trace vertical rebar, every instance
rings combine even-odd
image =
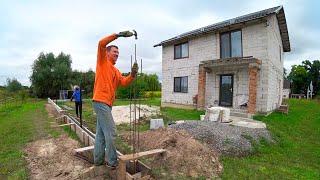
[[[136,140],[137,124],[136,107],[137,91],[137,78],[134,83],[134,96],[135,94],[134,103],[134,121],[135,119],[134,126],[134,130],[135,140],[134,143],[135,141],[134,145],[135,143],[134,150],[134,156],[136,152]],[[136,52],[136,42],[135,45],[135,63],[137,63]],[[136,173],[136,161],[134,161],[134,173]],[[136,78],[138,77],[138,73],[137,71]]]
[[[136,79],[134,82],[133,92],[134,91],[133,93],[134,97],[134,124],[133,129],[134,127],[133,133],[134,131],[133,135],[134,133],[134,149],[133,147],[134,151],[133,149],[134,153],[133,151],[134,155],[136,152]],[[136,45],[135,43],[134,50],[134,62],[137,63],[136,54]],[[137,77],[137,74],[136,75]]]
[[[139,92],[140,96],[139,101],[139,112],[138,127],[138,140],[137,145],[139,153],[140,151],[140,134],[139,130],[141,117],[140,110],[141,112],[141,100],[142,96],[141,87],[141,83],[140,81],[139,88]],[[140,77],[139,79],[141,82],[142,78],[142,58],[140,62],[140,68],[141,66],[140,71]]]
[[[130,115],[129,113],[130,119],[130,137],[129,141],[131,144],[133,148],[132,132],[132,115],[131,117],[132,111],[131,105],[132,103],[132,86],[131,84],[129,91],[130,106]],[[130,67],[132,68],[132,54],[131,57],[131,63]]]

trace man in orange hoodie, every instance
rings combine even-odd
[[[133,36],[133,33],[129,31],[125,31],[117,34],[113,34],[105,37],[99,41],[98,47],[96,71],[94,88],[93,97],[93,105],[95,112],[97,116],[96,135],[94,149],[94,165],[100,165],[104,164],[105,154],[106,152],[107,160],[107,166],[114,168],[116,167],[118,163],[116,149],[114,142],[116,135],[116,127],[111,112],[113,103],[115,99],[115,93],[119,85],[126,86],[130,84],[134,79],[138,71],[138,66],[135,62],[128,77],[122,76],[121,72],[114,66],[118,58],[119,52],[118,47],[114,45],[107,46],[108,44],[119,37],[129,37]]]

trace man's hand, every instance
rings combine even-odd
[[[134,35],[135,34],[129,31],[122,31],[124,32],[119,32],[117,35],[117,37],[130,37]]]
[[[138,73],[138,68],[139,70],[138,65],[136,62],[135,62],[132,67],[131,70],[131,74],[130,72],[131,77],[135,78],[137,73]]]

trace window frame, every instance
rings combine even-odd
[[[173,88],[173,92],[178,93],[188,93],[188,76],[181,76],[179,77],[174,77]],[[186,78],[186,83],[187,87],[186,85],[186,91],[183,91],[182,88],[183,90],[182,85],[182,79],[185,78]],[[178,91],[177,92],[175,86],[176,82],[176,79],[180,79],[180,83],[179,87],[181,88],[179,88],[180,90]]]
[[[228,31],[220,33],[219,42],[220,40],[219,44],[220,50],[220,58],[222,59],[226,58],[239,57],[243,57],[243,44],[242,29],[234,29],[236,30]],[[241,40],[241,56],[232,56],[232,48],[231,33],[234,32],[238,32],[236,31],[240,31],[241,35],[240,34]],[[230,52],[229,50],[230,54],[230,57],[226,57],[222,58],[222,50],[221,45],[222,41],[221,40],[221,36],[224,34],[229,34],[229,42],[230,48],[229,46]]]
[[[282,62],[282,49],[280,45],[279,46],[279,54],[280,62]]]
[[[185,42],[179,43],[174,45],[174,60],[179,59],[189,58],[189,41],[187,41]],[[182,46],[183,44],[187,44],[187,46],[188,48],[187,47],[188,55],[186,57],[182,57]],[[179,46],[180,46],[180,57],[176,57],[176,47]]]

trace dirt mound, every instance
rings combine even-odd
[[[191,177],[205,176],[206,177],[215,177],[219,175],[222,171],[222,166],[219,161],[217,153],[205,145],[194,139],[185,131],[179,131],[171,129],[159,129],[140,134],[140,143],[141,151],[149,150],[159,148],[163,148],[167,150],[167,155],[163,158],[156,158],[150,163],[152,168],[162,168],[167,169],[169,174],[176,176],[183,175]]]
[[[38,140],[28,144],[25,150],[26,155],[27,153],[26,159],[28,163],[28,168],[30,172],[29,179],[72,179],[79,178],[79,176],[83,171],[91,166],[90,164],[82,160],[76,158],[73,154],[72,150],[79,147],[78,142],[70,138],[65,135],[63,135],[57,138],[51,138]]]

